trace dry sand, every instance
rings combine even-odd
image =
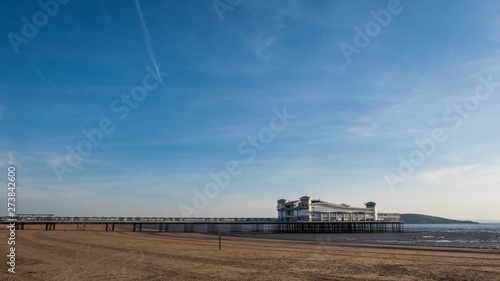
[[[160,233],[151,231],[139,232],[122,231],[108,232],[98,230],[74,231],[72,226],[70,231],[57,230],[53,231],[37,230],[17,230],[16,235],[17,262],[15,275],[7,273],[8,267],[4,261],[0,276],[0,280],[189,280],[193,279],[206,280],[500,280],[500,250],[441,248],[337,243],[333,242],[297,241],[222,236],[222,252],[218,248],[218,240],[216,235],[188,233]],[[3,260],[6,261],[8,231],[0,230],[0,241],[5,241],[2,251]]]

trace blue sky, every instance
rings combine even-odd
[[[463,219],[500,219],[498,200],[500,196],[500,146],[498,129],[500,97],[500,36],[498,32],[500,5],[495,1],[283,1],[244,1],[219,15],[212,1],[74,1],[50,6],[53,15],[22,43],[12,43],[12,36],[23,36],[23,19],[43,21],[43,8],[35,1],[4,1],[0,28],[2,33],[0,79],[0,166],[5,172],[10,163],[16,165],[18,172],[18,213],[54,213],[58,215],[119,216],[181,216],[181,206],[192,208],[201,216],[276,217],[275,204],[279,198],[296,199],[304,194],[327,201],[359,205],[374,200],[382,212],[420,213]],[[114,127],[73,167],[67,164],[68,147],[75,149],[87,139],[82,132],[98,129],[103,119]],[[230,161],[237,161],[240,172],[229,177],[231,182],[197,204],[192,201],[214,179],[208,174],[224,171]],[[269,132],[270,123],[283,110],[293,117],[260,146],[252,160],[237,147],[252,149],[247,138]],[[120,99],[142,85],[144,80],[156,85],[130,107]],[[431,138],[435,129],[441,129],[444,135],[428,155],[414,143]],[[400,173],[401,157],[409,161],[410,155],[423,156],[408,174]],[[371,41],[365,46],[356,46],[357,27]],[[348,44],[358,50],[346,59],[340,43]],[[381,12],[391,18],[379,23],[372,14]],[[63,165],[72,171],[58,174],[57,168]],[[390,184],[387,174],[403,179]],[[128,113],[117,112],[117,106],[128,106]],[[222,0],[216,6],[220,9],[229,2]],[[161,84],[152,76],[161,72]],[[5,192],[0,194],[0,200],[7,200]]]

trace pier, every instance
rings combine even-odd
[[[56,230],[58,225],[74,225],[76,231],[85,231],[86,225],[103,225],[104,231],[115,231],[115,226],[130,226],[132,232],[140,232],[144,229],[162,232],[184,232],[215,233],[219,232],[226,233],[368,233],[399,232],[403,231],[403,221],[280,221],[275,218],[183,218],[161,217],[19,217],[14,219],[8,218],[0,222],[4,224],[12,223],[16,223],[16,229],[23,230],[28,226],[33,225],[45,225],[45,230],[49,231]]]

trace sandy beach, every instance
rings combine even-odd
[[[222,236],[222,250],[219,252],[217,235],[191,233],[160,233],[151,231],[141,232],[120,231],[106,232],[101,230],[71,231],[58,230],[54,231],[36,230],[16,231],[16,275],[7,273],[8,266],[4,263],[0,276],[1,280],[188,280],[196,279],[205,280],[500,280],[500,250],[423,247],[359,244],[331,242],[281,240]],[[7,241],[8,232],[3,229],[0,233],[0,240]],[[1,251],[7,254],[7,242]]]

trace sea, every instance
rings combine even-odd
[[[480,223],[476,224],[404,224],[404,232],[399,238],[396,234],[397,239],[391,239],[394,244],[402,244],[426,246],[437,246],[454,247],[473,248],[500,249],[500,223]]]
[[[495,249],[500,249],[500,224],[494,223],[481,223],[477,224],[404,224],[404,231],[400,233],[383,233],[344,235],[332,236],[328,237],[330,241],[343,242],[373,243],[378,244],[408,245],[470,248]]]

